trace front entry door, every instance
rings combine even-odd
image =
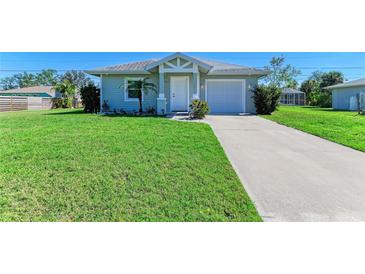
[[[189,80],[187,76],[173,76],[175,77],[171,77],[171,111],[175,112],[178,111],[188,111],[188,92]]]

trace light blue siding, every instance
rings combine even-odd
[[[170,105],[171,99],[170,90],[171,76],[189,76],[189,90],[188,94],[189,98],[189,104],[192,102],[193,95],[198,87],[199,91],[200,100],[206,100],[205,95],[205,79],[245,79],[246,86],[245,89],[246,93],[245,102],[245,111],[251,113],[257,113],[252,98],[252,90],[257,84],[257,77],[248,77],[233,75],[217,76],[219,75],[211,76],[200,72],[200,86],[196,87],[196,76],[192,73],[166,73],[164,76],[164,89],[165,97],[167,102],[166,111],[168,114],[170,111]],[[111,111],[117,110],[118,111],[122,110],[127,112],[138,111],[138,101],[125,101],[124,96],[124,79],[129,78],[148,77],[151,82],[155,83],[157,90],[159,89],[159,75],[158,72],[147,76],[145,75],[102,75],[102,93],[103,100],[107,100]],[[158,94],[151,91],[146,95],[144,95],[143,106],[144,110],[149,107],[157,108],[157,102]]]
[[[122,110],[127,112],[138,111],[139,105],[138,101],[125,101],[124,90],[124,82],[125,78],[131,78],[146,77],[146,75],[103,75],[102,80],[102,97],[103,101],[107,100],[111,111],[117,110],[118,111]],[[142,105],[144,110],[149,107],[157,108],[157,100],[156,100],[158,96],[154,91],[150,91],[146,94],[144,94]],[[154,82],[158,90],[158,75],[156,74],[147,76],[150,82]]]
[[[334,109],[343,110],[349,110],[350,108],[350,98],[354,96],[355,96],[361,92],[365,92],[365,86],[363,87],[351,87],[347,88],[335,89],[332,92],[332,106]]]

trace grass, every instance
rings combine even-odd
[[[318,108],[310,107],[280,106],[279,110],[270,115],[261,115],[265,118],[277,122],[281,124],[301,130],[323,138],[349,147],[365,152],[365,116],[359,115],[355,112],[345,111],[337,111],[330,109]]]
[[[55,110],[26,112],[0,113],[0,221],[261,221],[260,217],[237,177],[214,134],[208,124],[171,121],[164,118],[112,117],[85,114],[80,111]]]

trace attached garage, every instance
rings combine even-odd
[[[245,112],[245,79],[207,79],[205,84],[206,90],[205,97],[208,103],[211,113],[240,113]]]

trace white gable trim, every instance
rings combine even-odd
[[[178,57],[177,62],[178,67],[180,67],[180,62],[179,58],[182,58],[194,64],[194,63],[203,68],[207,70],[210,70],[212,67],[209,65],[194,58],[189,56],[182,53],[175,53],[173,54],[168,56],[145,67],[147,68],[144,69],[149,70],[158,66],[161,64],[166,63],[170,66],[173,64],[169,63],[168,62]],[[186,66],[181,66],[184,67]]]

